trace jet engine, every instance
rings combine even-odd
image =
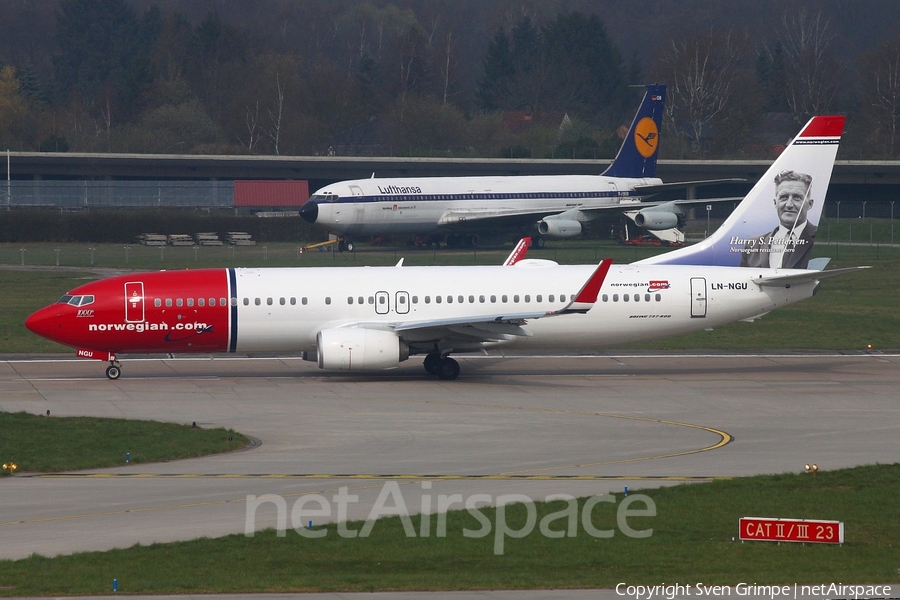
[[[582,232],[582,226],[580,221],[559,219],[544,219],[537,223],[539,233],[544,237],[550,239],[570,239],[578,237]]]
[[[681,214],[680,208],[673,202],[668,202],[654,207],[646,208],[636,213],[628,213],[632,218],[637,226],[653,231],[658,231],[676,228],[682,225]]]
[[[319,368],[335,370],[372,370],[396,368],[400,362],[409,358],[409,349],[394,332],[354,327],[323,329],[317,335],[317,359]]]

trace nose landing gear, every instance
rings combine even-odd
[[[121,375],[121,365],[115,356],[111,354],[110,359],[110,364],[106,370],[106,375],[108,379],[113,380],[117,380]]]

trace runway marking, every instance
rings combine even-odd
[[[664,476],[628,475],[525,475],[512,473],[479,475],[471,474],[319,474],[315,473],[303,474],[276,473],[254,474],[226,473],[219,474],[187,473],[168,474],[162,473],[61,473],[57,474],[45,474],[25,475],[24,477],[51,479],[104,479],[127,478],[140,479],[144,478],[161,479],[200,479],[204,478],[215,479],[287,479],[310,480],[346,479],[357,480],[423,480],[436,481],[469,480],[532,481],[595,481],[614,480],[704,482],[727,478],[712,476]]]

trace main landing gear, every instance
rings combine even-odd
[[[436,352],[428,353],[423,361],[423,365],[427,373],[438,376],[441,380],[454,380],[460,375],[460,367],[458,362],[448,356],[442,356]]]

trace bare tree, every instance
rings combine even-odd
[[[714,120],[728,107],[732,97],[742,56],[742,46],[732,30],[724,33],[716,32],[692,36],[680,42],[673,42],[663,59],[667,73],[667,80],[671,82],[669,88],[670,100],[666,107],[671,123],[686,122],[695,152],[703,152],[703,144]]]
[[[784,50],[786,72],[786,99],[795,117],[800,123],[812,116],[828,110],[838,88],[839,70],[829,51],[829,46],[834,37],[829,28],[829,22],[822,17],[821,13],[811,16],[804,9],[798,12],[786,13],[782,23],[782,30],[778,38]]]
[[[285,86],[281,83],[279,74],[276,72],[276,91],[273,106],[268,111],[272,124],[268,130],[267,135],[272,142],[274,154],[279,156],[279,144],[282,127],[283,114],[285,99]]]
[[[900,39],[894,38],[883,43],[871,51],[864,61],[863,85],[865,102],[873,109],[869,115],[874,131],[873,137],[885,139],[885,149],[890,155],[894,155],[900,133]]]
[[[238,141],[241,145],[246,147],[249,152],[255,152],[257,148],[260,137],[259,126],[259,101],[257,99],[252,107],[248,104],[245,108],[245,125],[247,129],[247,140],[243,140],[240,135],[236,135]]]

